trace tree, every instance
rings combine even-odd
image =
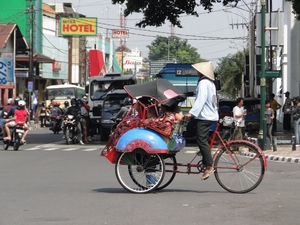
[[[199,62],[204,61],[197,52],[197,49],[189,44],[187,40],[174,36],[167,37],[157,36],[155,40],[149,45],[147,46],[149,50],[149,54],[148,56],[150,60],[168,60],[175,59],[179,63],[195,63]]]
[[[220,80],[221,86],[221,93],[219,94],[233,98],[239,97],[238,96],[239,92],[242,86],[242,78],[244,70],[245,60],[245,56],[246,52],[244,51],[240,51],[233,55],[228,55],[227,57],[223,57],[220,61],[221,61],[216,69],[216,73],[218,74],[218,79]]]
[[[293,12],[294,13],[297,20],[300,20],[300,1],[298,0],[285,0],[288,2],[292,2]]]
[[[155,26],[160,26],[164,24],[166,20],[170,21],[172,25],[182,28],[181,22],[179,17],[183,14],[196,16],[197,17],[199,16],[196,10],[195,11],[196,6],[202,6],[206,10],[211,11],[214,5],[214,4],[222,2],[225,7],[228,3],[235,2],[237,6],[237,3],[242,0],[198,0],[201,2],[196,3],[197,0],[153,0],[149,1],[137,0],[126,0],[126,9],[124,11],[124,16],[127,16],[133,13],[143,13],[144,17],[140,22],[136,24],[138,27]],[[112,4],[124,4],[125,0],[112,0]]]

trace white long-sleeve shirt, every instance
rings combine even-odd
[[[191,109],[190,109],[189,113],[191,113],[196,119],[214,121],[218,121],[219,117],[218,112],[217,102],[216,89],[215,84],[210,80],[205,78],[200,80],[197,87],[196,92],[196,96],[195,103]]]

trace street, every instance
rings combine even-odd
[[[173,182],[163,190],[148,194],[131,194],[124,190],[118,182],[114,173],[114,166],[106,158],[99,156],[104,144],[97,140],[95,144],[79,145],[66,145],[62,138],[62,134],[55,135],[46,128],[31,131],[27,138],[28,144],[20,147],[20,151],[15,151],[10,148],[6,151],[0,149],[0,208],[0,225],[7,225],[13,224],[22,225],[47,224],[70,225],[97,224],[146,224],[170,224],[174,225],[185,224],[276,224],[297,224],[299,207],[300,194],[299,190],[300,180],[299,164],[291,163],[268,162],[268,169],[260,186],[248,194],[231,194],[221,188],[213,176],[205,181],[200,181],[200,175],[193,175],[177,174]],[[187,157],[191,159],[193,155],[183,150],[177,156],[177,160],[186,164]]]

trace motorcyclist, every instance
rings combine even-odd
[[[118,113],[111,118],[112,120],[116,121],[118,119],[122,119],[127,113],[132,106],[133,102],[133,101],[130,97],[126,97],[123,101],[123,105]]]
[[[50,112],[51,124],[49,129],[52,130],[54,129],[54,124],[55,126],[54,120],[56,120],[56,117],[59,116],[59,117],[63,115],[63,111],[62,110],[59,106],[60,106],[60,102],[55,102],[54,101],[53,106],[50,110]]]
[[[7,114],[14,104],[13,103],[13,99],[11,98],[9,98],[7,102],[7,106],[5,106],[1,113],[0,118],[0,134],[3,134],[4,130],[5,119],[7,115]]]
[[[23,99],[19,98],[21,97],[16,97],[14,100],[14,104],[8,112],[6,116],[6,118],[9,118],[14,116],[14,112],[18,106],[18,102]]]
[[[64,104],[63,108],[62,109],[63,114],[64,116],[69,106],[69,101],[65,101]],[[61,126],[64,131],[64,121],[62,120]]]
[[[82,140],[82,133],[81,124],[79,120],[80,120],[81,115],[80,108],[77,104],[77,102],[75,98],[72,98],[71,101],[71,105],[67,110],[64,115],[66,116],[69,115],[73,115],[75,117],[76,121],[77,131],[78,129],[79,141],[80,139],[79,143],[82,145],[84,144]],[[64,125],[64,136],[66,132],[66,127]]]
[[[63,108],[62,109],[64,115],[67,110],[69,106],[69,101],[65,101],[64,104]]]
[[[5,119],[6,121],[5,128],[7,135],[8,136],[3,139],[4,140],[6,141],[11,140],[11,136],[9,128],[12,127],[16,126],[19,123],[23,123],[25,132],[24,133],[21,140],[20,140],[22,144],[24,144],[26,143],[25,138],[27,135],[29,131],[29,128],[26,123],[26,120],[29,114],[26,108],[26,104],[25,101],[21,100],[19,100],[16,108],[14,111],[14,116],[9,118]]]

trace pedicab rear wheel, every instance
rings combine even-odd
[[[123,188],[130,192],[135,193],[147,193],[152,191],[156,189],[160,185],[164,178],[165,170],[165,166],[163,158],[157,154],[149,154],[142,149],[135,149],[134,151],[122,153],[119,157],[116,163],[115,170],[116,176],[119,182]]]

